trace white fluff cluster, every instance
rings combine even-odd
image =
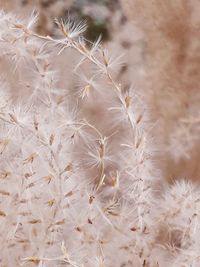
[[[32,29],[37,17],[33,14],[28,22],[20,20],[13,15],[0,11],[0,67],[1,71],[0,120],[0,266],[36,266],[41,267],[62,266],[85,267],[124,267],[128,266],[141,267],[190,266],[199,266],[199,203],[198,190],[191,184],[183,182],[174,184],[166,193],[162,195],[162,181],[155,165],[156,152],[152,146],[152,138],[149,129],[155,125],[149,120],[149,111],[145,104],[144,97],[132,88],[125,90],[122,85],[115,81],[115,66],[116,58],[109,57],[107,53],[101,46],[99,40],[92,46],[81,36],[86,27],[81,23],[76,25],[70,20],[66,22],[56,21],[61,33],[60,39],[39,35]],[[72,63],[70,75],[78,77],[77,86],[71,87],[67,82],[68,76],[62,77],[59,73],[61,67],[58,58],[63,57],[67,61],[72,50],[76,52],[78,60]]]

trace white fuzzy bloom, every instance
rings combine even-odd
[[[118,70],[119,57],[111,56],[100,44],[100,38],[92,45],[82,36],[86,29],[85,23],[74,23],[70,18],[66,21],[56,21],[62,37],[56,38],[40,35],[33,30],[38,16],[33,12],[29,20],[20,20],[16,16],[0,11],[0,66],[2,73],[0,80],[0,249],[0,266],[30,266],[34,264],[39,267],[71,266],[76,267],[166,267],[170,265],[174,267],[199,267],[200,238],[198,234],[200,230],[200,221],[199,212],[200,206],[199,185],[184,181],[177,182],[169,186],[161,179],[164,175],[156,164],[156,160],[161,154],[154,145],[156,137],[152,136],[151,130],[156,124],[143,94],[131,86],[128,90],[113,77]],[[175,132],[170,144],[174,142],[176,137],[182,135],[182,127]],[[183,154],[181,148],[176,153]],[[65,69],[66,61],[70,67]]]

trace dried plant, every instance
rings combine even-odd
[[[157,149],[154,136],[155,118],[154,110],[150,108],[150,103],[143,91],[125,87],[117,81],[116,74],[120,57],[116,58],[110,55],[100,42],[100,37],[93,45],[82,36],[87,26],[83,23],[75,23],[71,20],[55,20],[61,34],[56,38],[39,34],[33,29],[38,16],[33,12],[28,21],[19,19],[15,14],[0,12],[0,66],[1,70],[0,121],[0,242],[0,266],[40,266],[106,267],[117,266],[152,267],[179,266],[191,266],[195,267],[199,265],[199,243],[197,234],[199,229],[199,188],[191,183],[182,181],[168,186],[157,163],[160,153]],[[70,69],[63,75],[60,59],[70,61]],[[75,86],[71,86],[68,80],[72,75],[77,80]],[[69,57],[73,52],[74,58]]]

